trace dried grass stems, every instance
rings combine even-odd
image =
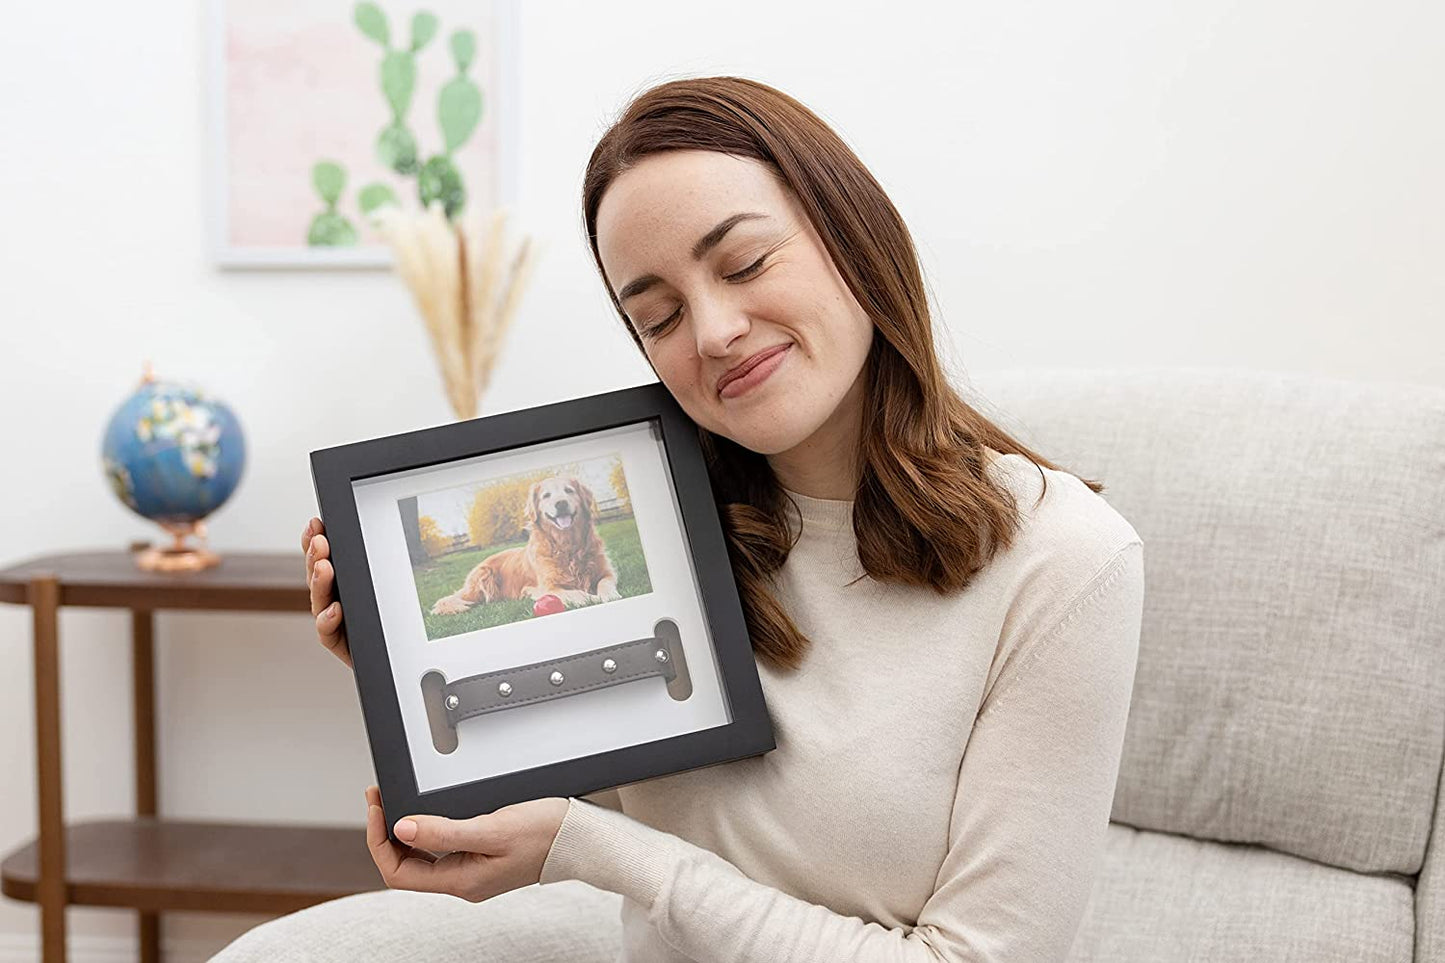
[[[412,294],[432,342],[448,399],[459,420],[477,417],[480,400],[488,386],[507,331],[514,318],[535,262],[538,246],[526,235],[512,255],[506,256],[505,224],[508,212],[499,208],[492,213],[483,238],[479,219],[465,217],[454,223],[446,217],[440,202],[435,202],[426,210],[405,210],[389,204],[372,213],[372,224],[393,251],[396,270]]]

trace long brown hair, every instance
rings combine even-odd
[[[596,145],[586,168],[583,189],[584,224],[595,263],[624,326],[646,358],[646,350],[606,280],[597,246],[596,219],[603,194],[617,176],[647,155],[678,149],[712,150],[760,161],[792,192],[816,229],[849,289],[876,326],[863,376],[866,380],[853,517],[858,556],[865,573],[876,581],[933,587],[940,595],[959,591],[1015,534],[1020,519],[1012,493],[987,477],[984,447],[1022,455],[1037,466],[1059,469],[964,402],[949,383],[936,355],[924,284],[910,232],[880,185],[836,133],[800,102],[768,85],[744,78],[725,76],[673,80],[659,84],[635,97]],[[764,456],[698,426],[755,654],[776,668],[800,666],[810,644],[784,610],[772,591],[772,574],[783,565],[795,540],[784,511],[788,498]],[[1096,493],[1103,483],[1081,478]]]

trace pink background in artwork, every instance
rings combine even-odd
[[[225,88],[228,243],[232,247],[293,246],[307,250],[306,235],[312,217],[326,206],[311,183],[311,166],[319,160],[337,161],[348,175],[337,208],[357,228],[362,248],[380,243],[356,206],[361,187],[374,181],[386,182],[405,206],[419,208],[415,178],[395,174],[376,161],[374,146],[380,131],[390,123],[390,108],[379,83],[383,48],[355,26],[352,3],[328,0],[232,0],[225,7]],[[417,80],[406,122],[416,138],[421,161],[442,150],[443,141],[436,115],[437,92],[457,71],[448,46],[451,31],[463,26],[476,36],[476,55],[466,74],[482,89],[483,113],[475,132],[453,156],[467,188],[466,215],[493,208],[498,194],[497,37],[491,7],[483,0],[429,0],[423,8],[378,0],[390,27],[392,49],[410,46],[410,18],[420,8],[435,14],[441,22],[436,35],[417,55]]]

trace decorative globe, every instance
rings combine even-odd
[[[189,533],[205,534],[200,522],[224,504],[238,486],[245,464],[245,439],[238,419],[225,404],[196,387],[155,379],[148,365],[138,390],[122,402],[110,419],[103,438],[102,457],[105,474],[115,495],[132,511],[165,527],[177,539],[169,553],[195,555],[181,540]],[[172,568],[204,568],[192,558],[189,565],[175,564]]]

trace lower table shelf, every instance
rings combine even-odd
[[[335,898],[386,887],[368,852],[364,829],[189,821],[150,816],[69,822],[65,830],[67,904],[122,907],[156,911],[179,910],[275,914],[288,913]],[[16,900],[37,900],[39,842],[33,840],[0,861],[0,892]]]

